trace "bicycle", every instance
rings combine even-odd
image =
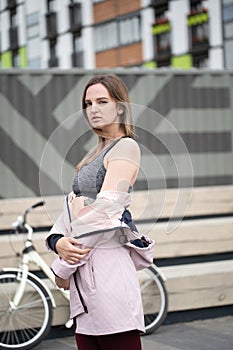
[[[45,204],[44,202],[39,202],[25,210],[23,215],[18,217],[16,221],[12,225],[16,234],[20,230],[27,233],[21,261],[17,268],[3,268],[0,274],[0,296],[1,300],[0,313],[0,349],[20,349],[27,350],[33,348],[46,338],[51,328],[53,317],[53,309],[57,307],[53,294],[44,281],[33,273],[29,271],[29,263],[35,263],[64,298],[69,306],[69,292],[58,288],[55,283],[54,275],[47,263],[40,256],[32,242],[33,230],[31,226],[27,223],[27,214],[34,209]],[[165,286],[165,279],[156,265],[152,266],[143,270],[138,272],[143,303],[146,332],[148,334],[158,329],[165,319],[167,314],[168,302],[167,292]],[[72,320],[67,320],[65,327],[70,328],[73,324]]]

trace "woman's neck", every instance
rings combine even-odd
[[[105,140],[105,142],[109,141],[113,141],[122,137],[126,136],[124,132],[120,130],[113,132],[106,132],[104,131],[98,135]]]

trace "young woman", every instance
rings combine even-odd
[[[85,87],[82,100],[84,116],[98,138],[97,146],[78,164],[76,173],[73,183],[73,190],[67,198],[63,212],[54,225],[47,240],[47,245],[59,255],[52,265],[57,285],[61,288],[70,289],[70,300],[71,316],[74,320],[76,341],[79,350],[88,350],[141,349],[140,332],[144,332],[144,320],[140,290],[136,270],[150,265],[153,260],[153,250],[154,242],[146,237],[141,238],[132,221],[130,213],[127,209],[131,203],[130,191],[136,180],[140,166],[140,149],[134,138],[134,130],[129,102],[128,92],[123,82],[116,75],[95,75]]]

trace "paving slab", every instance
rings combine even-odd
[[[146,336],[142,336],[142,346],[143,350],[233,350],[233,316],[226,316],[224,317],[214,318],[174,324],[161,326],[157,331],[152,334]],[[70,350],[77,349],[73,335],[67,337],[55,338],[46,340],[33,349],[37,350]]]

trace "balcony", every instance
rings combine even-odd
[[[208,52],[209,48],[209,42],[208,38],[204,37],[203,38],[199,37],[193,37],[192,40],[190,52],[193,54],[205,52]]]
[[[58,67],[59,63],[58,58],[50,58],[48,61],[48,65],[50,68],[53,67]]]
[[[190,2],[191,6],[195,6],[199,5],[202,1],[200,0],[190,0]]]
[[[47,35],[46,37],[50,40],[56,39],[57,35],[57,16],[55,12],[50,12],[46,14],[46,19]]]
[[[157,66],[160,67],[165,66],[169,66],[171,61],[171,47],[169,45],[166,47],[161,47],[157,46],[157,53],[155,57],[155,61],[157,62]]]
[[[168,0],[151,0],[151,6],[152,6],[156,8],[156,7],[167,6],[168,2]]]
[[[9,33],[10,49],[13,50],[17,50],[19,46],[18,45],[18,28],[16,27],[12,27],[9,29]]]
[[[17,1],[15,0],[7,0],[7,4],[6,9],[9,10],[14,10],[15,9],[17,5]]]
[[[168,9],[168,6],[169,0],[152,0],[151,2],[151,6],[152,6],[156,13],[156,17],[157,16],[163,15]]]
[[[187,24],[189,27],[192,26],[198,25],[203,23],[208,22],[209,18],[207,9],[206,8],[202,8],[201,11],[196,10],[192,10],[188,16],[187,19]]]
[[[72,67],[81,67],[82,69],[84,62],[83,52],[81,50],[80,52],[76,52],[72,53],[71,59],[72,61]]]
[[[152,34],[154,35],[158,35],[163,33],[170,32],[171,28],[171,25],[169,21],[166,17],[164,17],[156,20],[155,24],[153,24],[152,29]]]
[[[80,32],[82,24],[81,11],[81,4],[79,3],[74,3],[69,5],[69,9],[70,25],[70,31],[74,33]]]

